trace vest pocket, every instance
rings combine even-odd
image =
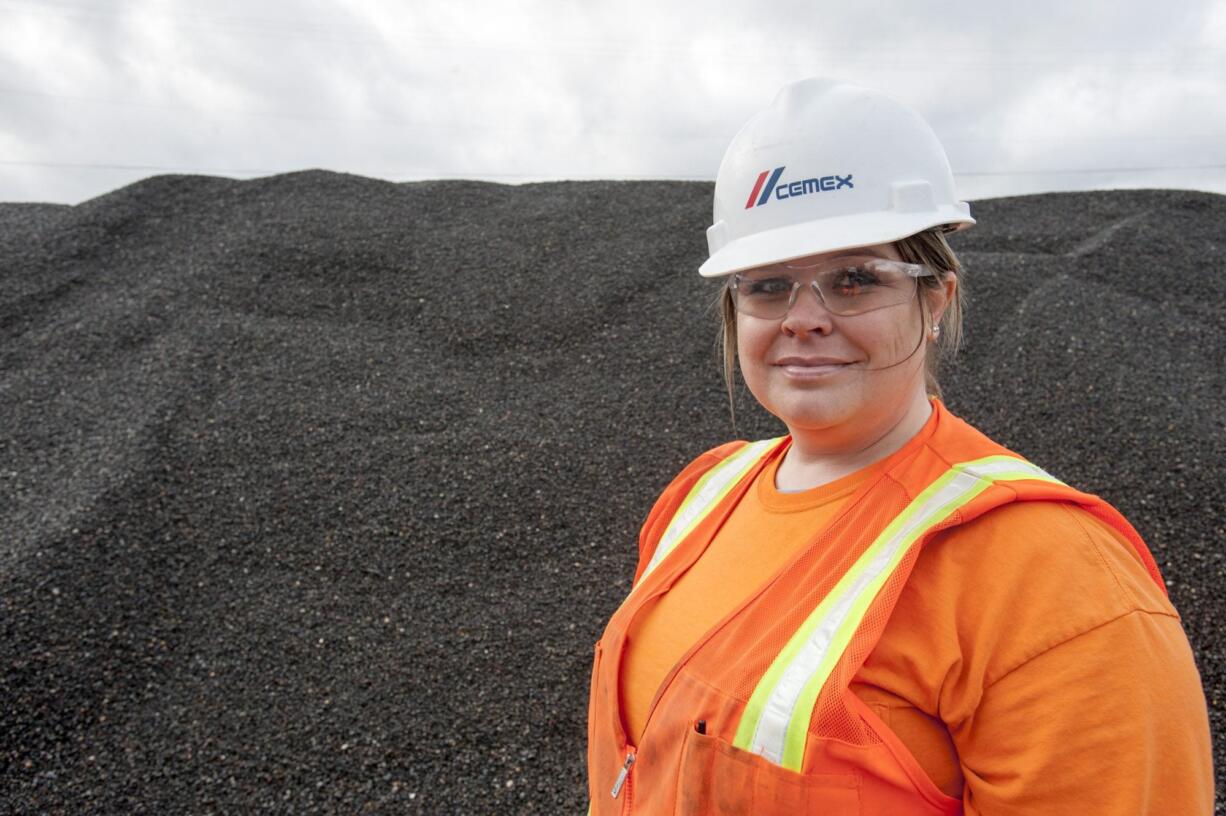
[[[751,752],[740,749],[713,735],[700,733],[691,726],[683,744],[679,773],[675,812],[680,816],[710,816],[714,814],[753,814],[757,816],[792,816],[803,813],[821,813],[825,816],[860,816],[859,776],[847,774],[801,774],[779,766]]]

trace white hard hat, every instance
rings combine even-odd
[[[831,79],[809,78],[784,86],[769,106],[757,114],[737,133],[722,159],[715,186],[713,225],[707,231],[710,258],[698,270],[703,277],[716,277],[766,264],[832,251],[892,242],[938,225],[949,231],[973,226],[968,204],[957,200],[950,164],[932,129],[914,110],[886,93]]]

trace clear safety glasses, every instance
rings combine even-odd
[[[852,257],[805,266],[793,262],[770,265],[734,274],[729,284],[736,308],[745,314],[764,319],[779,319],[784,317],[795,302],[803,283],[809,284],[826,309],[835,315],[849,316],[904,303],[915,297],[919,277],[934,276],[934,272],[925,266],[880,258],[856,258]]]

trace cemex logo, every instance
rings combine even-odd
[[[776,199],[786,199],[817,192],[838,190],[843,187],[854,188],[851,174],[844,176],[833,175],[820,177],[807,178],[802,180],[779,184],[779,179],[785,168],[781,166],[771,171],[764,171],[759,174],[745,206],[746,209],[767,204],[773,192]]]

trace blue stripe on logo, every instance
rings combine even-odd
[[[762,192],[757,204],[759,206],[767,202],[783,171],[786,166],[781,166],[775,169]]]

